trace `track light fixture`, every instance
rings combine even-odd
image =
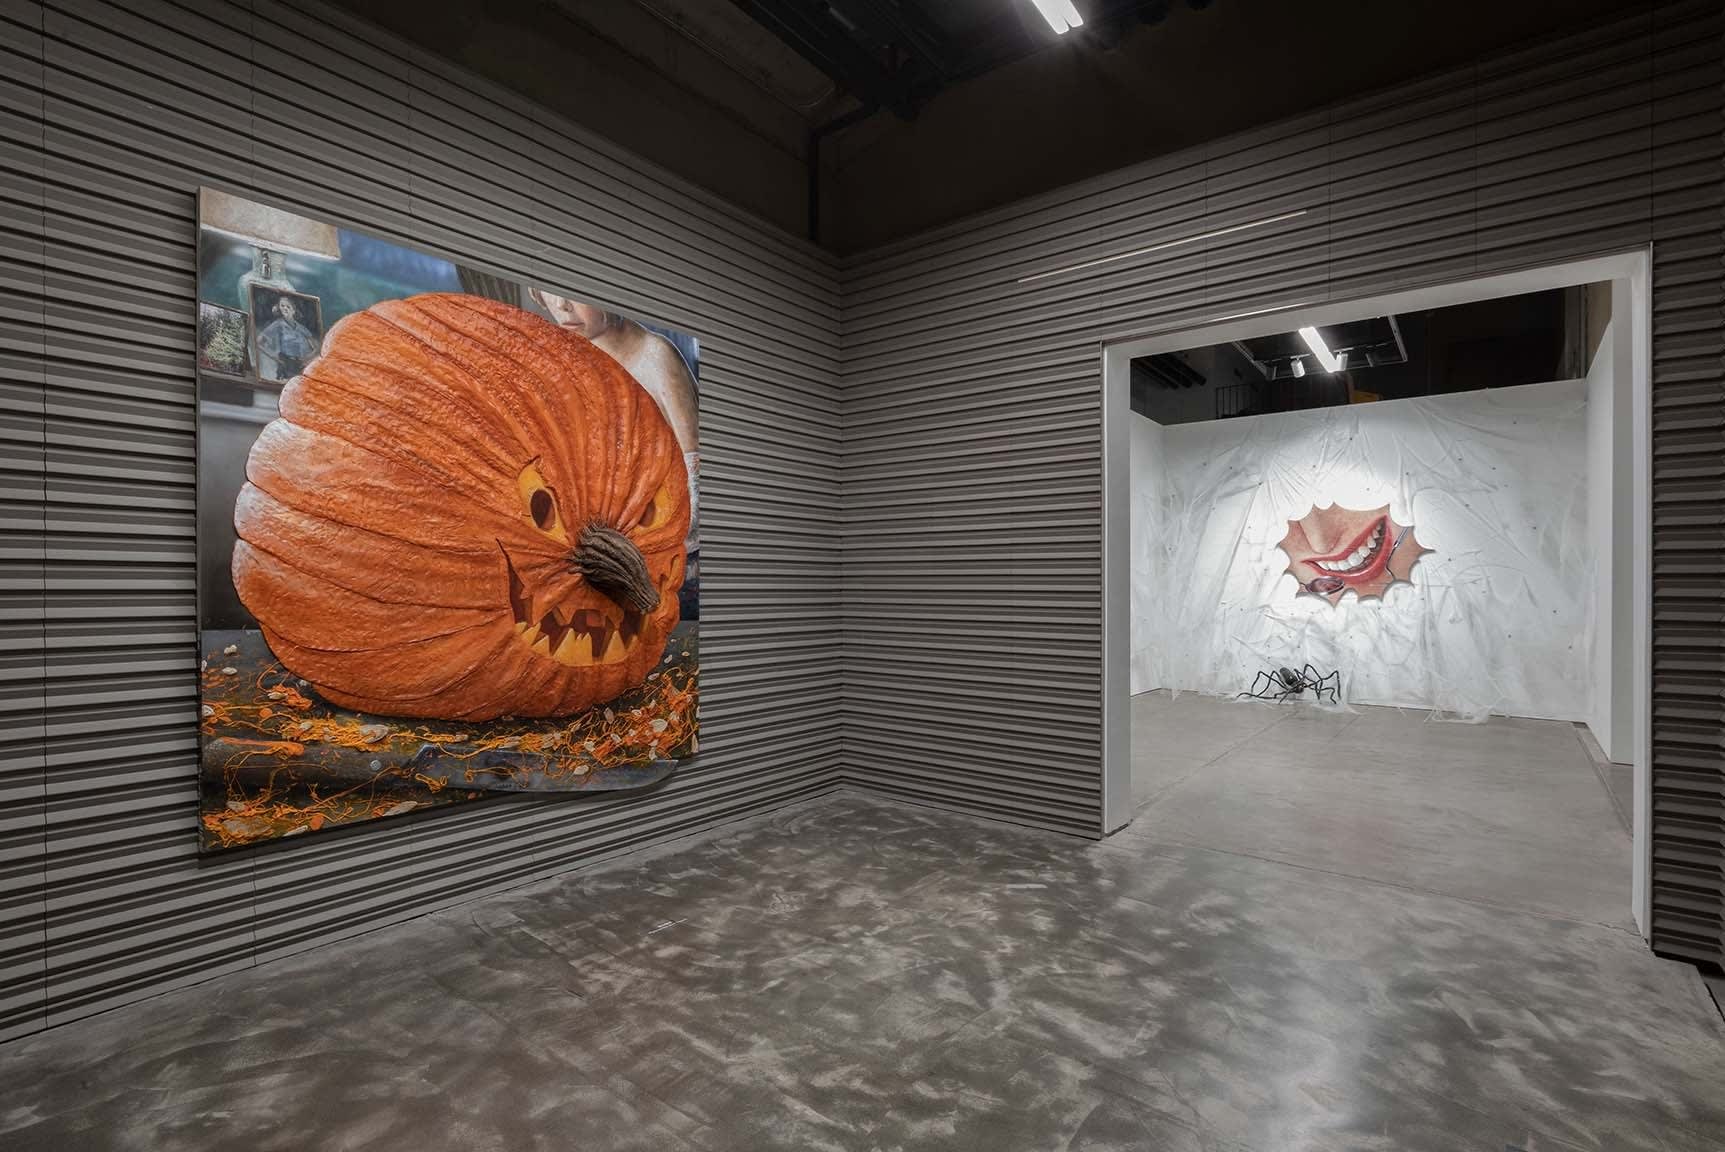
[[[1033,4],[1057,34],[1063,35],[1068,31],[1083,24],[1082,18],[1070,0],[1032,0]]]
[[[1340,360],[1329,348],[1316,327],[1308,326],[1300,329],[1300,334],[1311,351],[1327,373],[1333,374],[1341,370],[1342,364]]]

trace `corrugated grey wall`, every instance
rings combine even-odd
[[[0,514],[5,532],[0,564],[0,1037],[21,1033],[640,845],[833,787],[840,752],[838,291],[835,266],[824,256],[564,123],[308,2],[0,1]],[[199,860],[195,855],[194,378],[194,189],[205,182],[627,309],[703,338],[703,753],[662,791],[626,799],[492,802]]]
[[[1656,946],[1674,955],[1721,959],[1721,867],[1725,860],[1725,585],[1725,182],[1722,99],[1725,33],[1716,1],[1663,6],[1616,24],[1097,179],[848,261],[844,274],[845,758],[847,778],[917,800],[1095,836],[1100,828],[1101,569],[1100,346],[1106,342],[1299,303],[1339,300],[1654,244]],[[1038,272],[1294,212],[1292,219],[1068,275],[1019,284]]]

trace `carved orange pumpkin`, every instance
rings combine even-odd
[[[585,339],[518,308],[469,295],[433,294],[382,303],[345,318],[329,332],[321,357],[281,393],[281,416],[266,427],[252,449],[235,512],[234,585],[279,660],[335,704],[377,714],[471,720],[569,714],[610,699],[644,680],[676,624],[690,512],[685,468],[677,440],[649,394],[615,361]]]

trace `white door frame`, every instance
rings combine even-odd
[[[1130,593],[1129,461],[1130,363],[1134,358],[1290,331],[1301,326],[1332,324],[1368,316],[1400,313],[1605,281],[1627,281],[1630,293],[1630,310],[1633,465],[1633,644],[1635,655],[1633,862],[1633,911],[1644,939],[1649,931],[1651,840],[1651,402],[1651,247],[1573,262],[1345,301],[1305,301],[1148,332],[1103,345],[1103,470],[1103,833],[1112,833],[1132,818],[1129,681]]]

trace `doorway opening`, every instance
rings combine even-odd
[[[1353,301],[1300,304],[1148,334],[1104,348],[1105,828],[1211,847],[1598,922],[1646,924],[1649,841],[1649,256],[1638,252]]]

